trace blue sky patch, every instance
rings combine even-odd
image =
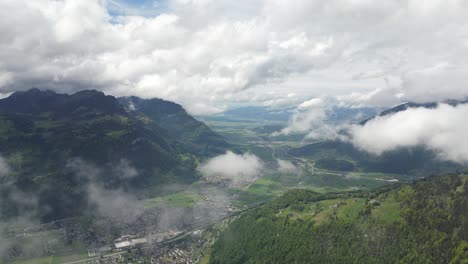
[[[107,0],[107,7],[109,11],[110,15],[114,16],[131,15],[136,15],[148,17],[156,16],[167,10],[167,0]]]

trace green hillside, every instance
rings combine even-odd
[[[230,146],[225,142],[224,138],[212,131],[208,126],[189,115],[180,105],[160,99],[149,99],[147,100],[135,97],[118,98],[120,104],[125,107],[128,113],[140,120],[150,127],[163,128],[172,139],[175,144],[181,149],[203,157],[209,157],[224,153]]]
[[[221,235],[212,250],[210,263],[453,263],[468,263],[468,180],[467,176],[448,175],[427,180],[411,185],[397,185],[379,189],[372,192],[365,192],[334,194],[320,194],[306,190],[292,190],[259,209],[246,213],[232,223]]]
[[[128,113],[115,97],[106,95],[97,91],[83,91],[70,95],[34,89],[24,92],[18,92],[0,101],[0,154],[12,168],[8,176],[0,178],[0,205],[2,218],[13,217],[27,205],[18,204],[15,190],[30,194],[37,200],[38,213],[43,220],[47,221],[77,215],[85,211],[87,204],[85,190],[89,181],[109,189],[122,189],[140,196],[157,195],[162,184],[187,184],[199,179],[196,167],[199,160],[209,156],[201,153],[200,149],[214,149],[220,152],[228,146],[221,138],[202,123],[192,118],[178,105],[181,118],[159,113],[152,113],[151,117],[155,121],[147,122],[142,118]],[[71,168],[70,164],[77,160],[98,169],[100,173],[85,170],[88,168]],[[173,103],[155,100],[146,102],[149,107],[164,107]],[[183,146],[188,138],[198,138],[189,146]],[[175,130],[185,131],[182,134],[174,134]],[[130,170],[130,175],[125,175],[125,169]],[[82,175],[75,170],[83,170]]]

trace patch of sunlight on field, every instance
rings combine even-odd
[[[186,208],[194,207],[193,206],[204,198],[200,195],[195,193],[189,192],[183,191],[185,192],[180,192],[164,196],[147,199],[143,201],[144,207],[148,208],[159,207]]]

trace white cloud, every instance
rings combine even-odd
[[[386,151],[393,150],[402,147],[407,147],[424,146],[436,152],[441,159],[463,163],[468,161],[468,143],[464,139],[468,133],[468,125],[465,118],[468,114],[468,105],[451,106],[444,104],[440,104],[436,109],[416,108],[410,109],[390,115],[376,118],[361,126],[356,125],[351,128],[352,143],[356,146],[371,153],[380,154]]]
[[[285,160],[277,159],[278,169],[278,171],[282,173],[297,174],[300,172],[300,169],[293,164],[292,162]]]
[[[143,209],[137,198],[133,193],[119,189],[109,189],[104,187],[104,183],[100,181],[106,173],[111,173],[116,177],[122,180],[127,180],[137,176],[138,174],[137,170],[131,166],[129,161],[124,159],[120,160],[119,163],[113,165],[110,171],[100,168],[93,164],[85,161],[79,158],[69,159],[66,166],[69,170],[77,176],[86,182],[86,196],[89,207],[95,209],[97,214],[101,216],[112,220],[119,223],[131,223],[137,219],[143,213]]]
[[[10,167],[6,161],[1,155],[0,157],[0,179],[6,176],[10,173],[11,170]]]
[[[3,0],[0,6],[0,95],[32,87],[49,88],[65,92],[93,87],[115,95],[135,95],[143,97],[160,97],[180,103],[196,114],[221,111],[228,105],[239,100],[268,105],[286,103],[279,99],[293,92],[302,98],[338,96],[349,104],[387,105],[410,100],[419,101],[452,98],[462,98],[468,95],[465,73],[468,68],[468,22],[466,18],[468,2],[459,0],[432,0],[428,1],[404,0],[375,1],[359,0],[241,0],[237,1],[189,0],[170,0],[162,7],[150,7],[145,10],[133,9],[114,0],[62,0]],[[276,91],[275,95],[264,95],[266,90]],[[118,12],[119,16],[111,17],[109,10]],[[154,16],[148,15],[148,10],[154,10]]]
[[[280,133],[277,133],[274,135],[283,134],[287,135],[291,133],[307,133],[314,129],[321,127],[326,116],[325,106],[326,106],[323,100],[319,98],[315,98],[310,100],[309,100],[302,103],[297,107],[291,118],[287,127],[282,129]]]
[[[115,165],[113,169],[113,173],[120,179],[126,180],[129,179],[134,178],[139,175],[137,169],[132,166],[131,165],[129,161],[125,159],[121,159],[119,163]]]
[[[96,208],[99,215],[118,222],[127,223],[133,223],[143,213],[143,209],[136,196],[122,190],[111,190],[103,188],[96,184],[89,184],[87,191],[87,197],[90,204]]]
[[[286,135],[293,133],[298,133],[305,134],[305,139],[310,139],[329,140],[336,139],[341,137],[338,132],[341,126],[333,125],[328,123],[327,120],[330,104],[319,98],[315,98],[310,100],[302,102],[294,111],[289,121],[287,126],[280,131],[272,134],[273,136]]]
[[[199,169],[203,176],[208,179],[217,178],[230,181],[233,185],[237,185],[245,183],[257,177],[259,177],[264,169],[264,165],[260,158],[252,154],[247,153],[245,154],[236,154],[230,151],[229,151],[224,154],[213,158],[209,160],[200,166]]]

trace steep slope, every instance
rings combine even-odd
[[[389,187],[368,193],[329,194],[325,195],[305,190],[292,190],[281,197],[260,208],[243,215],[232,223],[221,235],[212,250],[210,263],[400,263],[466,263],[468,256],[468,182],[468,176],[449,175],[434,178],[411,185]]]
[[[178,146],[185,151],[195,154],[202,157],[209,157],[224,153],[230,147],[222,137],[211,130],[208,126],[189,115],[180,105],[160,99],[149,99],[147,100],[136,97],[126,97],[118,99],[121,105],[124,106],[128,113],[151,127],[157,126],[162,127]]]
[[[199,133],[190,125],[196,121],[201,130],[205,129],[223,145],[224,141],[203,124],[186,115],[180,118],[170,115],[174,109],[167,109],[166,117],[147,123],[145,119],[133,114],[129,114],[113,96],[107,96],[97,91],[83,91],[70,95],[34,89],[24,92],[18,92],[0,101],[0,155],[11,168],[6,176],[0,178],[1,212],[0,217],[5,218],[15,216],[21,209],[21,205],[15,202],[18,193],[27,194],[31,196],[43,220],[52,220],[79,214],[87,207],[87,190],[90,181],[108,189],[122,189],[143,196],[150,192],[154,195],[160,185],[169,183],[173,184],[190,183],[198,178],[196,167],[196,155],[204,151],[193,148],[184,148],[185,140],[178,140],[181,136],[195,138],[199,137]],[[88,164],[101,173],[96,173],[87,168]],[[203,138],[199,138],[197,143],[203,144]],[[180,106],[174,110],[181,111]],[[166,101],[164,105],[172,105]],[[179,130],[184,132],[176,134]]]

